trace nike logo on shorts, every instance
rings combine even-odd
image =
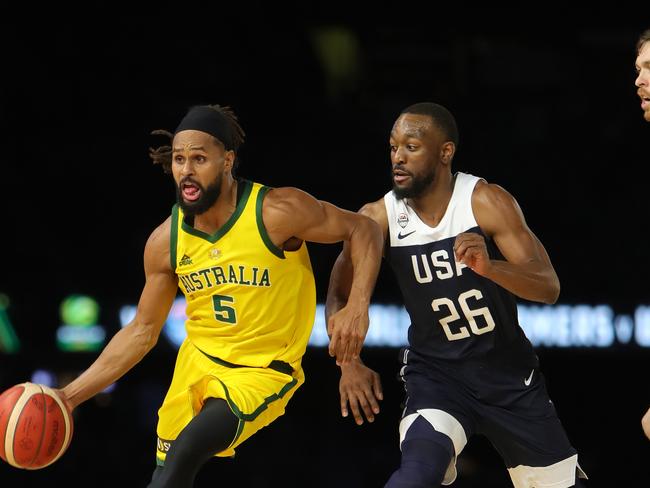
[[[531,383],[534,372],[534,369],[533,369],[530,374],[528,378],[524,380],[524,382],[525,386],[529,386]]]

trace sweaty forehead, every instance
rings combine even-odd
[[[411,137],[419,139],[423,139],[434,134],[434,127],[431,119],[428,115],[412,114],[407,113],[400,116],[395,123],[391,132],[391,137]]]

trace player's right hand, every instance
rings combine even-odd
[[[369,422],[373,422],[375,416],[380,410],[378,401],[383,400],[383,393],[379,374],[364,365],[359,358],[347,364],[341,365],[341,375],[339,386],[341,412],[343,417],[347,417],[350,409],[357,425],[362,425],[364,421],[362,413]]]
[[[53,391],[57,394],[68,410],[69,413],[73,413],[72,412],[76,406],[69,400],[63,389],[54,389],[53,387]]]
[[[337,365],[341,366],[357,360],[363,345],[368,330],[369,324],[368,305],[361,306],[348,302],[347,305],[329,317],[327,325],[328,334],[330,338],[329,351],[330,356],[335,357]]]

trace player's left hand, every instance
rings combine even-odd
[[[378,373],[364,365],[359,358],[347,365],[341,366],[341,375],[339,386],[341,413],[343,417],[347,417],[350,409],[357,425],[364,424],[363,415],[369,422],[373,422],[376,414],[379,414],[380,410],[378,402],[383,399],[383,394],[380,377]]]
[[[328,334],[330,338],[329,351],[330,356],[335,357],[337,365],[349,364],[354,359],[358,358],[369,326],[368,306],[359,307],[349,303],[330,317],[327,326]]]
[[[491,262],[488,253],[484,237],[476,233],[461,233],[456,238],[454,245],[454,252],[456,261],[463,263],[479,275],[483,276],[487,275],[491,266]]]

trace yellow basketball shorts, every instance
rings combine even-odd
[[[207,356],[186,339],[179,350],[171,384],[161,407],[158,412],[157,440],[157,463],[163,465],[167,453],[172,443],[183,429],[201,409],[207,398],[221,398],[227,402],[231,410],[239,419],[239,426],[235,437],[227,449],[214,455],[221,457],[234,457],[236,447],[256,432],[269,424],[284,413],[287,404],[295,391],[304,381],[304,374],[302,368],[292,372],[282,372],[269,368],[246,367],[229,364]]]

